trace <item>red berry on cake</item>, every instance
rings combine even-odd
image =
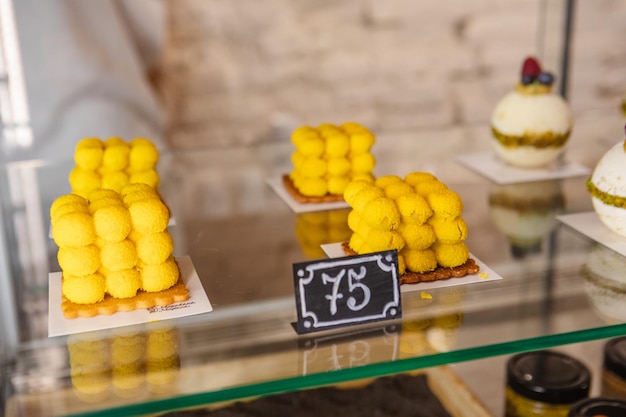
[[[534,80],[538,77],[541,72],[541,67],[538,61],[535,57],[527,57],[523,63],[522,70],[521,74],[522,78],[526,76],[532,77]]]

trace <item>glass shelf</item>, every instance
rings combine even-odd
[[[265,182],[290,170],[290,144],[269,143],[255,148],[181,151],[162,155],[159,167],[162,197],[170,207],[174,221],[171,229],[177,257],[189,254],[215,311],[185,318],[54,338],[47,338],[48,310],[47,293],[47,272],[57,270],[56,247],[49,237],[48,208],[55,197],[70,191],[67,178],[72,161],[11,163],[2,169],[0,186],[6,245],[10,254],[19,343],[10,350],[4,378],[6,415],[46,416],[51,415],[141,415],[402,372],[416,369],[616,336],[626,333],[621,304],[615,301],[609,311],[605,300],[619,300],[619,288],[610,288],[582,271],[588,260],[610,258],[615,270],[626,265],[626,260],[553,219],[556,214],[592,210],[582,177],[512,186],[497,186],[448,159],[438,160],[436,165],[411,152],[417,144],[381,140],[377,175],[429,169],[463,197],[469,233],[467,243],[472,253],[504,279],[429,291],[430,299],[418,291],[403,293],[403,319],[298,336],[291,325],[296,317],[291,264],[324,257],[318,245],[345,238],[345,224],[335,222],[348,214],[346,210],[295,215]],[[398,158],[399,149],[415,158]]]

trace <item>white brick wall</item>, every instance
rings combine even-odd
[[[559,71],[560,48],[564,0],[444,0],[435,2],[406,0],[342,0],[338,1],[240,0],[177,0],[170,3],[170,31],[169,46],[163,62],[163,84],[171,120],[171,141],[175,147],[247,145],[282,138],[297,125],[354,120],[363,123],[379,134],[407,134],[435,129],[485,128],[495,102],[517,82],[521,61],[529,54],[542,54],[546,66],[555,73]],[[577,1],[570,95],[575,114],[581,115],[592,109],[617,110],[626,82],[626,24],[626,2],[618,0]],[[466,141],[468,149],[481,145]]]

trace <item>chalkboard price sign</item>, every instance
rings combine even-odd
[[[301,334],[348,325],[401,318],[401,306],[400,285],[398,271],[397,251],[392,250],[361,255],[294,264],[293,268],[297,313],[296,331]]]

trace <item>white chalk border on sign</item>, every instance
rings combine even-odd
[[[604,225],[595,211],[587,212],[559,215],[555,218],[559,221],[563,223],[582,234],[626,257],[626,238],[614,232]]]
[[[328,260],[318,260],[293,264],[294,281],[298,319],[294,327],[299,334],[310,333],[340,327],[400,318],[402,314],[399,279],[397,265],[397,252],[393,250],[355,256],[345,256]]]
[[[528,169],[515,167],[507,164],[503,161],[493,152],[488,151],[456,156],[455,160],[475,172],[487,178],[494,183],[502,185],[538,181],[568,178],[589,175],[590,169],[576,162],[567,161],[545,168]]]
[[[275,178],[270,178],[266,180],[267,183],[284,202],[296,213],[303,213],[339,209],[347,208],[350,206],[344,201],[317,203],[301,203],[295,200],[284,187],[282,177]]]
[[[182,277],[189,292],[189,299],[183,302],[161,307],[124,312],[118,312],[111,315],[103,315],[87,318],[66,319],[61,309],[62,292],[61,287],[62,272],[49,273],[49,311],[48,336],[52,337],[99,330],[170,319],[204,313],[212,311],[212,306],[189,256],[176,258]]]
[[[465,285],[483,282],[487,282],[501,280],[502,277],[477,258],[470,253],[470,258],[472,258],[481,269],[478,273],[459,278],[452,278],[428,282],[422,282],[414,284],[407,284],[401,285],[401,293],[415,291],[426,291],[438,288],[451,287],[461,285]],[[325,244],[320,245],[329,258],[334,258],[346,256],[343,250],[341,241],[338,243]]]

